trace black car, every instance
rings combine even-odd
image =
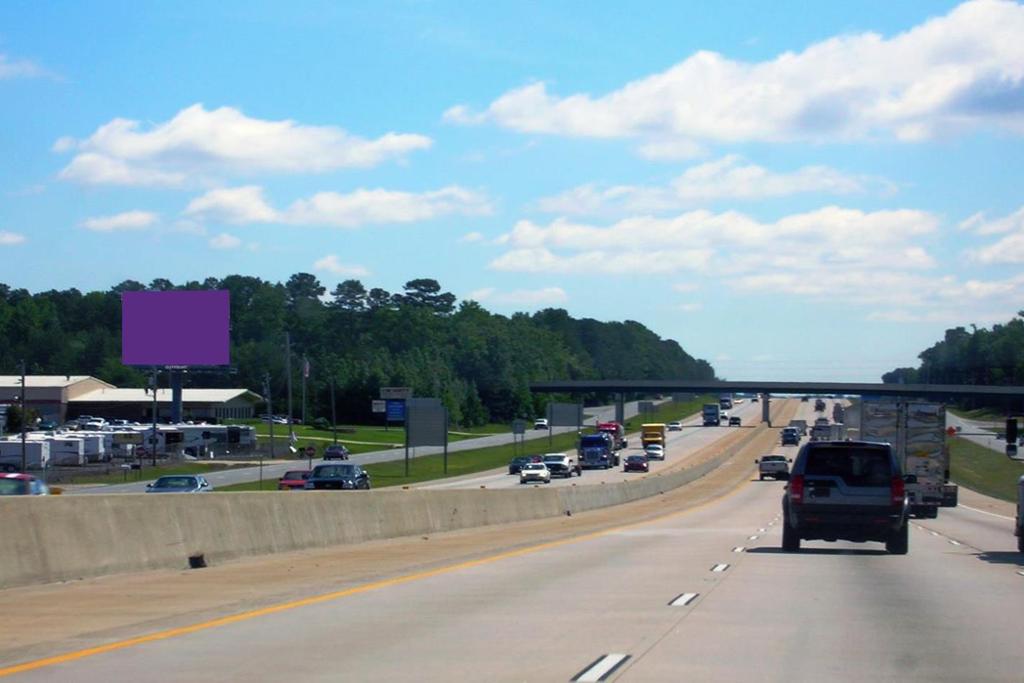
[[[625,460],[623,471],[634,471],[649,472],[649,459],[644,455],[628,455]]]
[[[341,460],[348,460],[350,455],[349,450],[344,446],[340,444],[333,444],[325,448],[323,455],[324,460],[340,459]]]
[[[533,461],[532,456],[515,456],[510,462],[508,468],[508,474],[518,474],[524,465]]]
[[[370,478],[367,472],[358,465],[352,464],[324,464],[315,467],[305,484],[305,490],[370,489]]]
[[[737,416],[730,417],[728,422],[729,426],[737,426],[737,427],[741,426],[741,418]]]
[[[794,463],[782,502],[784,521],[781,547],[788,552],[799,551],[801,539],[816,539],[828,541],[844,540],[856,542],[875,541],[884,542],[888,551],[894,554],[906,554],[908,550],[908,521],[909,507],[904,484],[917,482],[913,475],[904,477],[890,446],[882,443],[842,441],[819,441],[804,445]]]

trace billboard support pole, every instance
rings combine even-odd
[[[335,378],[332,372],[330,383],[331,411],[331,415],[333,434],[333,443],[336,445],[338,441],[336,413],[335,390]]]
[[[266,398],[270,440],[270,454],[271,458],[275,458],[274,449],[274,426],[269,372],[266,372],[264,379],[264,391]]]
[[[27,391],[26,380],[26,363],[24,359],[21,362],[21,388],[20,405],[21,417],[20,421],[21,441],[21,472],[27,472],[27,457],[26,432],[27,414],[26,407],[27,403],[26,398]],[[42,457],[40,454],[40,466],[43,466]]]
[[[405,430],[405,442],[404,465],[404,473],[405,477],[409,477],[409,423],[406,419]]]
[[[309,366],[308,359],[304,354],[303,356],[301,393],[302,397],[302,425],[308,425],[307,414],[307,382]]]
[[[448,472],[448,412],[446,408],[444,412],[445,420],[445,431],[444,446],[443,467],[443,471],[446,476]]]
[[[158,402],[157,398],[158,384],[158,369],[154,365],[152,372],[151,386],[153,393],[152,422],[152,432],[149,446],[152,457],[152,462],[155,467],[156,463],[157,431],[157,424]],[[140,455],[139,469],[141,474],[142,459]]]
[[[285,367],[287,380],[286,384],[287,388],[287,405],[288,415],[287,420],[290,439],[294,431],[293,421],[292,390],[291,352],[290,332],[285,332]]]
[[[177,425],[183,421],[183,410],[182,385],[183,383],[182,370],[178,369],[168,368],[172,398],[171,409],[171,422]]]

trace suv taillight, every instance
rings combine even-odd
[[[804,495],[804,479],[803,475],[793,475],[790,479],[788,486],[789,491],[790,503],[802,504]]]
[[[903,478],[895,475],[891,480],[891,501],[893,505],[902,505],[905,495],[905,484]]]

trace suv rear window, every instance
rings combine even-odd
[[[847,485],[858,486],[889,486],[893,474],[891,464],[889,450],[881,448],[833,446],[810,447],[807,457],[805,469],[805,476],[840,477]]]

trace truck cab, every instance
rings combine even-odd
[[[702,410],[702,420],[704,426],[719,426],[721,421],[721,411],[720,404],[710,403],[708,404],[704,404]]]

